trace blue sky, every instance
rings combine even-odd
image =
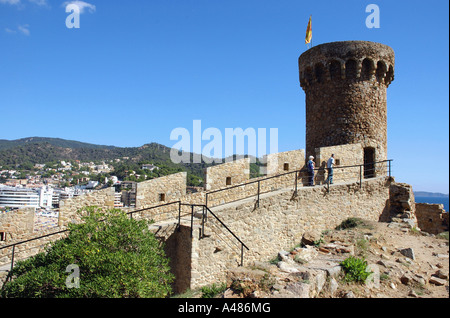
[[[313,45],[344,40],[364,40],[378,42],[391,46],[396,54],[395,79],[388,89],[388,157],[394,160],[393,173],[397,181],[412,184],[415,190],[449,193],[449,90],[449,2],[444,0],[414,1],[356,0],[326,1],[276,0],[87,0],[80,18],[80,28],[66,28],[65,1],[45,0],[0,0],[0,139],[15,139],[33,136],[56,137],[98,144],[121,146],[140,146],[154,141],[171,147],[177,142],[169,139],[171,131],[180,126],[192,131],[193,120],[201,120],[202,128],[215,127],[224,133],[225,128],[267,128],[278,128],[278,151],[284,151],[305,148],[305,95],[299,85],[297,59],[307,48],[303,41],[309,15],[313,16]],[[366,28],[366,6],[373,3],[380,7],[380,28]]]

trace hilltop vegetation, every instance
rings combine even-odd
[[[127,180],[126,171],[141,171],[141,164],[150,163],[160,167],[160,169],[151,173],[150,178],[158,177],[177,172],[183,171],[187,172],[188,185],[193,186],[199,186],[203,185],[203,174],[204,169],[215,164],[199,163],[192,163],[193,154],[190,154],[191,159],[191,163],[186,163],[174,164],[170,158],[170,148],[160,144],[154,143],[146,144],[140,147],[121,147],[97,145],[75,141],[53,138],[31,137],[11,141],[5,140],[0,140],[0,166],[3,169],[13,169],[29,171],[32,166],[36,164],[45,164],[66,161],[94,162],[109,161],[114,168],[114,174],[122,180]],[[251,164],[250,171],[251,177],[259,176],[260,161]]]

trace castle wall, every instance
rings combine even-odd
[[[247,202],[230,206],[214,212],[251,250],[244,252],[244,264],[248,265],[257,260],[267,261],[276,257],[278,251],[300,243],[301,236],[307,231],[321,231],[334,228],[344,220],[350,217],[358,217],[378,221],[389,208],[389,183],[383,176],[365,181],[361,189],[358,184],[336,185],[332,186],[328,194],[323,187],[303,188],[298,191],[298,197],[292,199],[293,191],[287,191],[266,196],[261,199],[259,208],[255,209],[254,202]],[[237,266],[240,262],[240,245],[225,232],[214,229],[220,227],[213,217],[209,217],[206,233],[215,233],[211,236],[198,240],[198,233],[194,234],[192,245],[192,277],[191,288],[195,288],[215,282],[220,282],[225,280],[226,269]]]
[[[415,212],[417,220],[418,226],[421,230],[433,234],[438,234],[445,231],[449,231],[449,214],[444,209],[443,204],[415,203]]]
[[[265,165],[264,173],[266,176],[270,176],[285,173],[291,171],[298,170],[302,169],[305,165],[305,152],[303,148],[298,150],[288,151],[284,152],[265,155],[261,160]]]
[[[36,232],[30,232],[22,233],[11,238],[10,236],[6,241],[0,242],[0,248],[4,246],[10,245],[21,242],[25,240],[32,240],[18,245],[14,248],[14,261],[24,260],[41,252],[43,252],[48,244],[65,236],[65,233],[56,234],[34,240],[30,239],[36,238],[57,232],[61,230],[61,228],[52,228],[44,231]],[[0,249],[0,269],[0,288],[6,273],[5,269],[9,270],[12,258],[12,253],[13,247]]]
[[[326,169],[328,160],[334,153],[335,163],[333,174],[333,178],[334,182],[345,182],[359,180],[360,174],[360,167],[342,168],[341,167],[356,165],[361,165],[363,162],[363,148],[361,144],[357,143],[358,144],[349,144],[325,147],[317,148],[315,150],[315,156],[316,168],[324,169],[317,174],[316,183],[320,183],[325,181],[328,175]]]
[[[21,209],[0,213],[0,232],[4,241],[7,241],[13,238],[20,237],[20,236],[33,233],[34,227],[35,212],[35,208],[21,208]]]
[[[180,172],[173,174],[157,178],[142,182],[137,183],[136,196],[136,209],[147,207],[156,204],[154,203],[162,204],[168,202],[179,200],[180,197],[186,195],[186,184],[187,172]]]
[[[176,278],[172,286],[173,292],[175,293],[179,293],[183,292],[190,287],[191,275],[192,245],[190,236],[191,232],[190,227],[184,226],[182,225],[178,228],[176,224],[172,223],[167,225],[155,226],[150,228],[155,234],[155,235],[163,244],[164,250],[166,255],[169,259],[169,264],[172,274],[174,274]]]
[[[206,168],[205,175],[205,190],[210,191],[235,185],[241,183],[243,183],[249,180],[250,164],[250,157],[241,159],[226,163]]]
[[[115,198],[114,194],[115,190],[112,186],[108,188],[104,189],[85,194],[68,199],[60,201],[59,216],[58,225],[61,227],[65,227],[68,223],[81,221],[81,214],[77,211],[84,207],[92,206],[96,206],[102,209],[110,209],[114,208],[114,202]]]

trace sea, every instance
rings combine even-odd
[[[420,203],[440,204],[443,204],[446,212],[449,212],[449,197],[433,197],[419,196],[415,196],[415,202]]]

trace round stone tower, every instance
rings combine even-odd
[[[394,78],[394,52],[390,47],[378,43],[363,41],[342,41],[323,44],[313,47],[302,54],[298,59],[300,83],[306,95],[306,156],[315,155],[315,148],[347,144],[361,143],[364,148],[364,162],[373,162],[387,159],[387,116],[386,89]]]

